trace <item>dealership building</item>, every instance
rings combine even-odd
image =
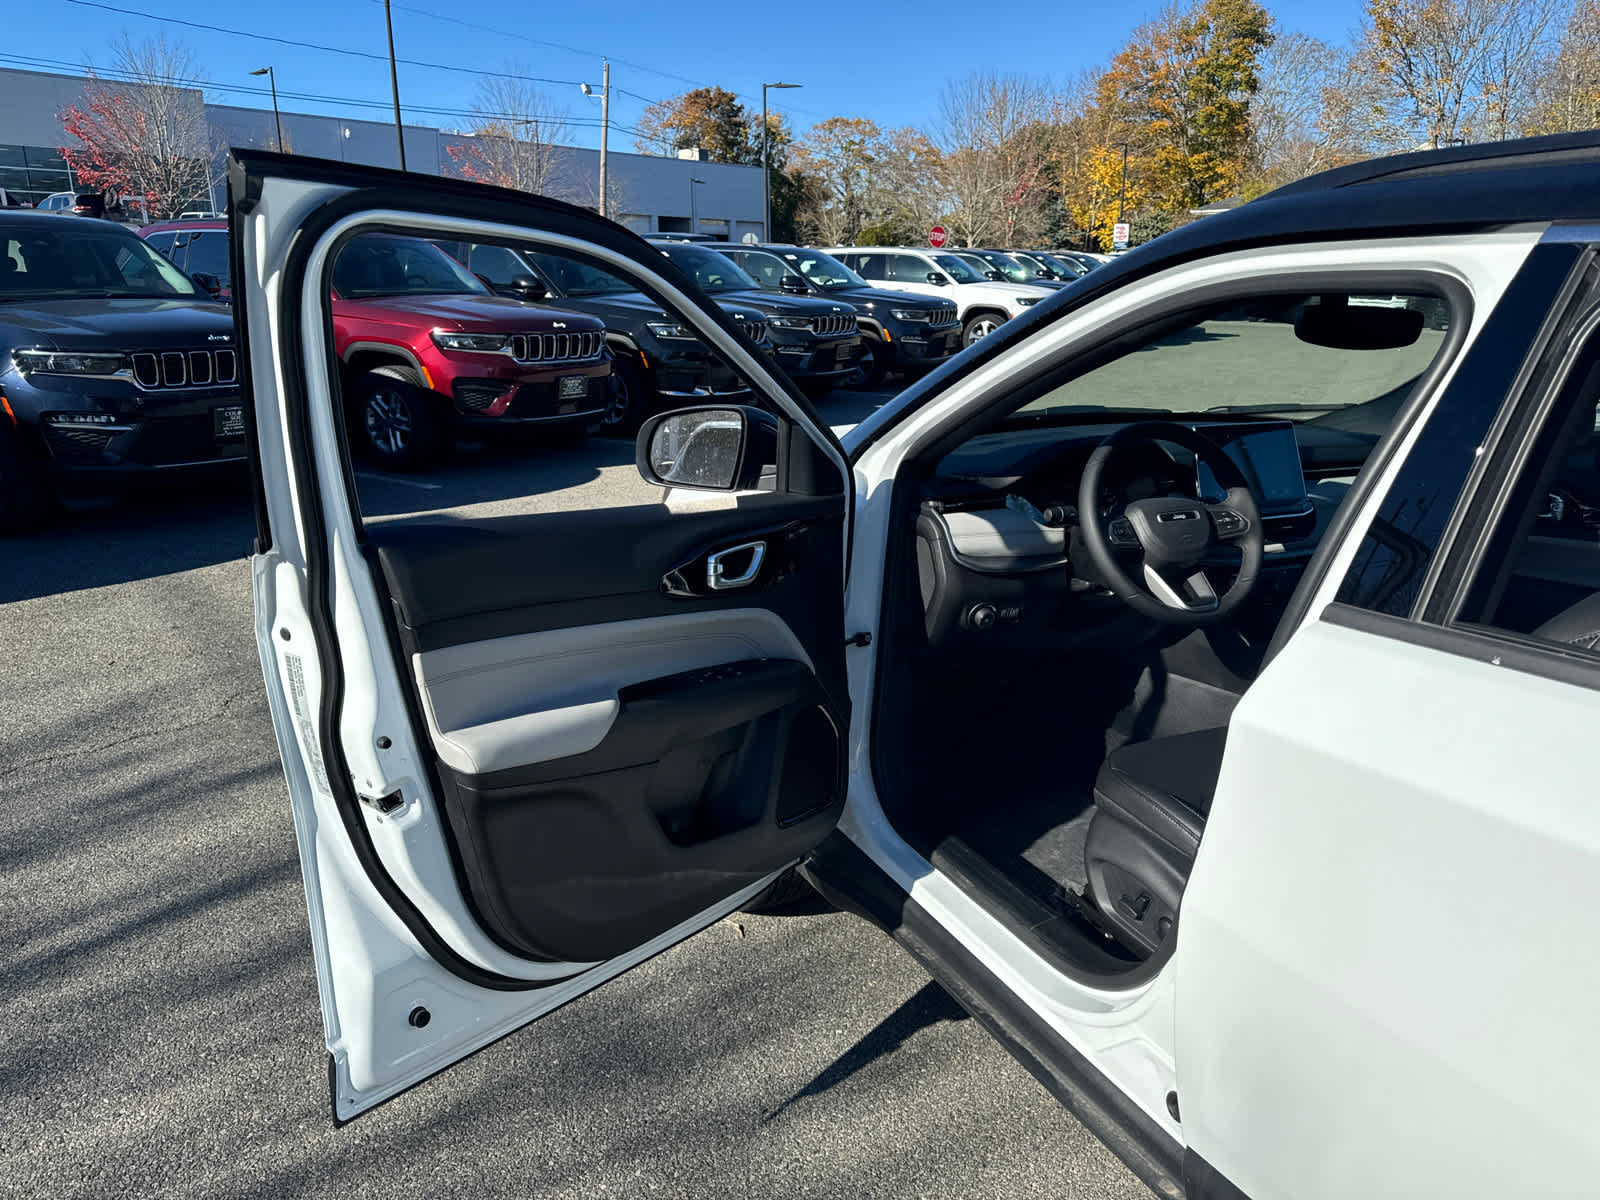
[[[607,162],[611,216],[638,232],[700,232],[734,241],[764,234],[761,168],[611,151]],[[0,68],[0,189],[33,204],[54,192],[76,190],[60,149],[67,139],[58,114],[84,102],[85,77]],[[284,143],[296,153],[339,161],[385,167],[398,167],[397,141],[393,123],[281,111]],[[204,105],[212,146],[274,149],[276,136],[273,110],[208,103]],[[470,153],[473,135],[409,123],[403,128],[407,169],[434,175],[458,175],[457,156]],[[551,196],[595,208],[598,194],[599,151],[580,147],[557,147],[553,152]],[[221,211],[226,197],[220,159],[213,175],[211,208]],[[197,103],[204,103],[200,89],[192,90]],[[101,85],[116,90],[117,82],[102,80]]]

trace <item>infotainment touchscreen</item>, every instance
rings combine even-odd
[[[1304,477],[1293,425],[1286,423],[1279,426],[1198,426],[1198,431],[1219,444],[1244,473],[1254,488],[1264,511],[1271,512],[1302,508],[1307,502]],[[1206,466],[1202,462],[1198,466],[1198,496],[1213,501],[1221,499],[1225,492]]]

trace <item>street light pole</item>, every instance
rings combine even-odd
[[[691,214],[691,225],[690,234],[698,233],[697,198],[697,186],[703,185],[706,181],[697,177],[691,177],[690,182]]]
[[[276,135],[276,148],[279,153],[284,152],[284,143],[278,101],[276,94],[274,68],[270,65],[248,73],[253,76],[259,76],[265,74],[269,79],[269,85],[271,89]]]
[[[406,162],[396,64],[394,49],[392,19],[390,0],[384,0],[384,5],[388,43],[388,49],[394,114],[400,171],[406,171]]]
[[[601,127],[599,157],[599,199],[596,207],[600,216],[608,217],[607,191],[608,185],[608,149],[609,115],[610,69],[608,60],[603,60],[601,95],[602,123]],[[578,86],[585,96],[593,96],[593,87],[585,81]]]
[[[803,85],[783,82],[762,83],[762,155],[763,177],[763,238],[768,241],[772,241],[770,193],[770,128],[767,95],[769,89],[793,89]]]

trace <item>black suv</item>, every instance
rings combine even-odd
[[[440,240],[434,243],[462,263],[499,294],[599,317],[604,323],[613,358],[612,403],[601,422],[602,433],[629,437],[657,407],[677,407],[710,397],[742,401],[750,392],[743,379],[699,338],[670,318],[660,305],[625,281],[589,264],[529,248]],[[760,309],[726,302],[720,305],[755,342],[765,344],[767,320]]]
[[[793,295],[814,295],[844,300],[857,308],[862,350],[854,374],[845,380],[848,387],[874,387],[891,369],[919,375],[962,348],[961,327],[956,306],[951,302],[898,291],[879,289],[834,258],[818,250],[782,244],[746,245],[719,244],[712,249],[726,255],[767,290]]]
[[[228,307],[210,301],[201,287],[136,235],[114,222],[65,218],[55,213],[0,212],[0,534],[36,522],[49,511],[58,485],[114,482],[176,466],[206,466],[244,459],[245,415],[239,389],[233,318]]]
[[[731,301],[752,305],[766,314],[773,355],[779,365],[800,387],[819,392],[855,373],[861,345],[856,309],[852,303],[799,296],[779,295],[765,290],[727,256],[721,243],[716,249],[697,244],[656,242],[658,249],[720,303]]]

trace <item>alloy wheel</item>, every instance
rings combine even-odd
[[[364,420],[368,438],[374,448],[387,455],[400,455],[406,450],[412,438],[413,422],[409,398],[396,388],[384,387],[370,394],[365,405]]]
[[[970,345],[994,333],[998,328],[998,322],[989,317],[981,317],[972,323],[968,328],[966,338],[966,344]]]

